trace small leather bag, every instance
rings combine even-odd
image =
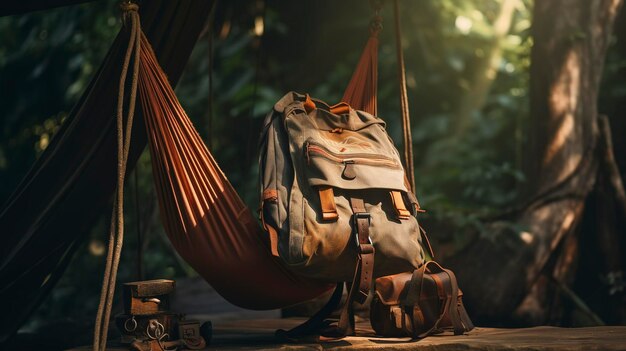
[[[370,315],[371,324],[375,332],[381,336],[396,337],[407,337],[420,338],[449,329],[453,330],[455,335],[462,334],[473,329],[474,327],[462,303],[462,292],[458,287],[456,278],[453,272],[442,267],[436,261],[429,261],[411,273],[403,273],[376,278],[376,292],[371,304]]]

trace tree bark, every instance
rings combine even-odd
[[[598,134],[596,104],[603,64],[614,20],[622,0],[552,0],[535,2],[533,29],[534,45],[531,53],[530,92],[531,99],[530,118],[524,167],[528,179],[525,194],[529,194],[523,210],[504,221],[493,222],[472,244],[446,262],[457,271],[470,310],[479,323],[510,318],[511,314],[527,295],[563,240],[574,233],[582,215],[586,198],[593,189],[598,171],[599,159],[596,146]],[[560,276],[566,267],[559,263]],[[535,289],[539,294],[545,289]],[[570,260],[558,260],[570,264]]]
[[[531,53],[530,92],[530,127],[528,133],[528,152],[525,156],[525,172],[529,178],[527,193],[537,194],[564,181],[582,161],[586,151],[593,145],[597,131],[597,98],[606,50],[608,46],[612,26],[621,0],[605,0],[583,1],[559,0],[557,1],[540,1],[535,4],[533,28],[534,45]]]

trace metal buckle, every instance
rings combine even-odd
[[[369,213],[365,212],[356,212],[358,213],[354,213],[352,219],[354,228],[355,240],[357,247],[360,247],[361,244],[359,238],[359,231],[358,220],[361,219],[367,219],[368,223],[368,227],[370,225],[371,221],[371,217]],[[368,235],[367,239],[369,244],[371,245],[372,243],[371,237]]]
[[[357,233],[356,231],[355,236],[355,240],[356,244],[360,251],[360,247],[362,244],[360,243],[358,231]],[[373,244],[372,240],[370,236],[368,236],[367,239],[368,240],[367,244],[373,245]]]
[[[369,220],[368,221],[368,225],[369,225],[371,218],[370,214],[367,212],[357,212],[353,214],[353,223],[355,223],[356,225],[357,220],[361,218]]]

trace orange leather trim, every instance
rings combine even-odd
[[[340,102],[340,103],[330,106],[330,112],[334,114],[344,114],[349,113],[350,109],[350,105],[348,103],[344,102]],[[315,102],[311,99],[309,95],[307,93],[306,98],[304,103],[304,107],[307,113],[309,113],[317,108]]]
[[[322,219],[325,221],[335,221],[338,219],[338,215],[336,206],[334,198],[334,195],[332,187],[323,186],[325,187],[319,187],[319,192],[320,201],[322,212]]]
[[[334,114],[344,114],[349,113],[350,109],[350,107],[347,103],[343,102],[341,102],[330,107],[330,112]]]
[[[391,191],[390,193],[392,201],[393,204],[396,211],[396,213],[399,219],[409,219],[410,217],[410,213],[407,209],[405,205],[403,200],[402,195],[399,191]]]
[[[269,225],[264,225],[269,235],[270,243],[270,247],[272,255],[277,257],[279,256],[278,249],[278,235],[276,229]]]
[[[263,207],[260,212],[260,218],[262,225],[263,229],[268,233],[270,241],[270,248],[272,255],[277,257],[279,256],[278,249],[278,237],[277,230],[273,227],[265,222],[263,214]],[[268,202],[276,203],[278,200],[278,193],[276,189],[265,189],[262,195],[263,199],[262,206],[265,206],[265,203]]]
[[[263,215],[264,211],[265,210],[261,209],[260,214],[260,218],[263,229],[267,232],[270,240],[270,248],[272,255],[277,257],[279,256],[278,249],[278,235],[276,229],[269,225],[264,221],[264,217]],[[263,207],[265,204],[265,200],[262,204]]]
[[[304,107],[307,113],[309,113],[314,110],[316,109],[316,105],[312,100],[308,94],[306,94],[306,98],[304,103]]]
[[[264,201],[269,200],[269,201],[276,202],[278,199],[278,193],[276,189],[267,189],[263,191],[263,199]]]

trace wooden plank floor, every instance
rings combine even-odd
[[[471,350],[520,350],[529,351],[534,350],[549,351],[578,350],[582,351],[595,350],[626,350],[626,326],[608,327],[573,328],[540,327],[517,329],[478,328],[465,335],[455,336],[450,334],[433,336],[416,341],[408,338],[384,338],[376,337],[369,327],[369,320],[357,324],[359,336],[329,342],[297,344],[282,344],[277,342],[273,335],[277,328],[288,328],[297,324],[299,320],[271,319],[273,320],[256,320],[220,323],[216,323],[211,349],[220,350],[321,350],[331,348],[343,348],[351,350],[379,349],[440,351]]]
[[[359,336],[345,338],[340,340],[324,342],[310,342],[298,344],[279,343],[274,336],[275,329],[293,327],[302,320],[296,319],[256,319],[250,320],[215,322],[214,327],[214,336],[207,350],[239,351],[244,350],[316,350],[335,349],[358,350],[391,350],[458,351],[474,350],[479,351],[508,350],[513,351],[579,351],[602,350],[626,350],[626,326],[573,328],[540,327],[515,329],[478,328],[463,336],[444,335],[431,336],[420,340],[411,340],[407,338],[377,338],[369,328],[369,322],[365,321],[356,324]],[[72,351],[87,351],[89,347],[72,349]],[[111,351],[126,350],[122,348],[110,347]]]
[[[188,319],[213,322],[213,338],[207,350],[320,350],[331,349],[362,350],[391,350],[458,351],[474,350],[479,351],[506,350],[511,351],[577,351],[600,350],[626,350],[626,326],[577,328],[538,327],[534,328],[512,329],[478,328],[463,336],[441,335],[433,336],[420,340],[376,337],[366,320],[357,321],[358,337],[348,337],[337,341],[290,344],[281,343],[274,336],[276,329],[288,329],[300,323],[304,319],[280,319],[280,311],[249,311],[234,306],[227,302],[205,283],[198,279],[182,279],[177,282],[177,290],[172,302],[173,310],[187,315]],[[109,350],[115,351],[128,349],[114,347],[114,340],[111,340]],[[71,350],[76,351],[91,350],[90,346]]]

